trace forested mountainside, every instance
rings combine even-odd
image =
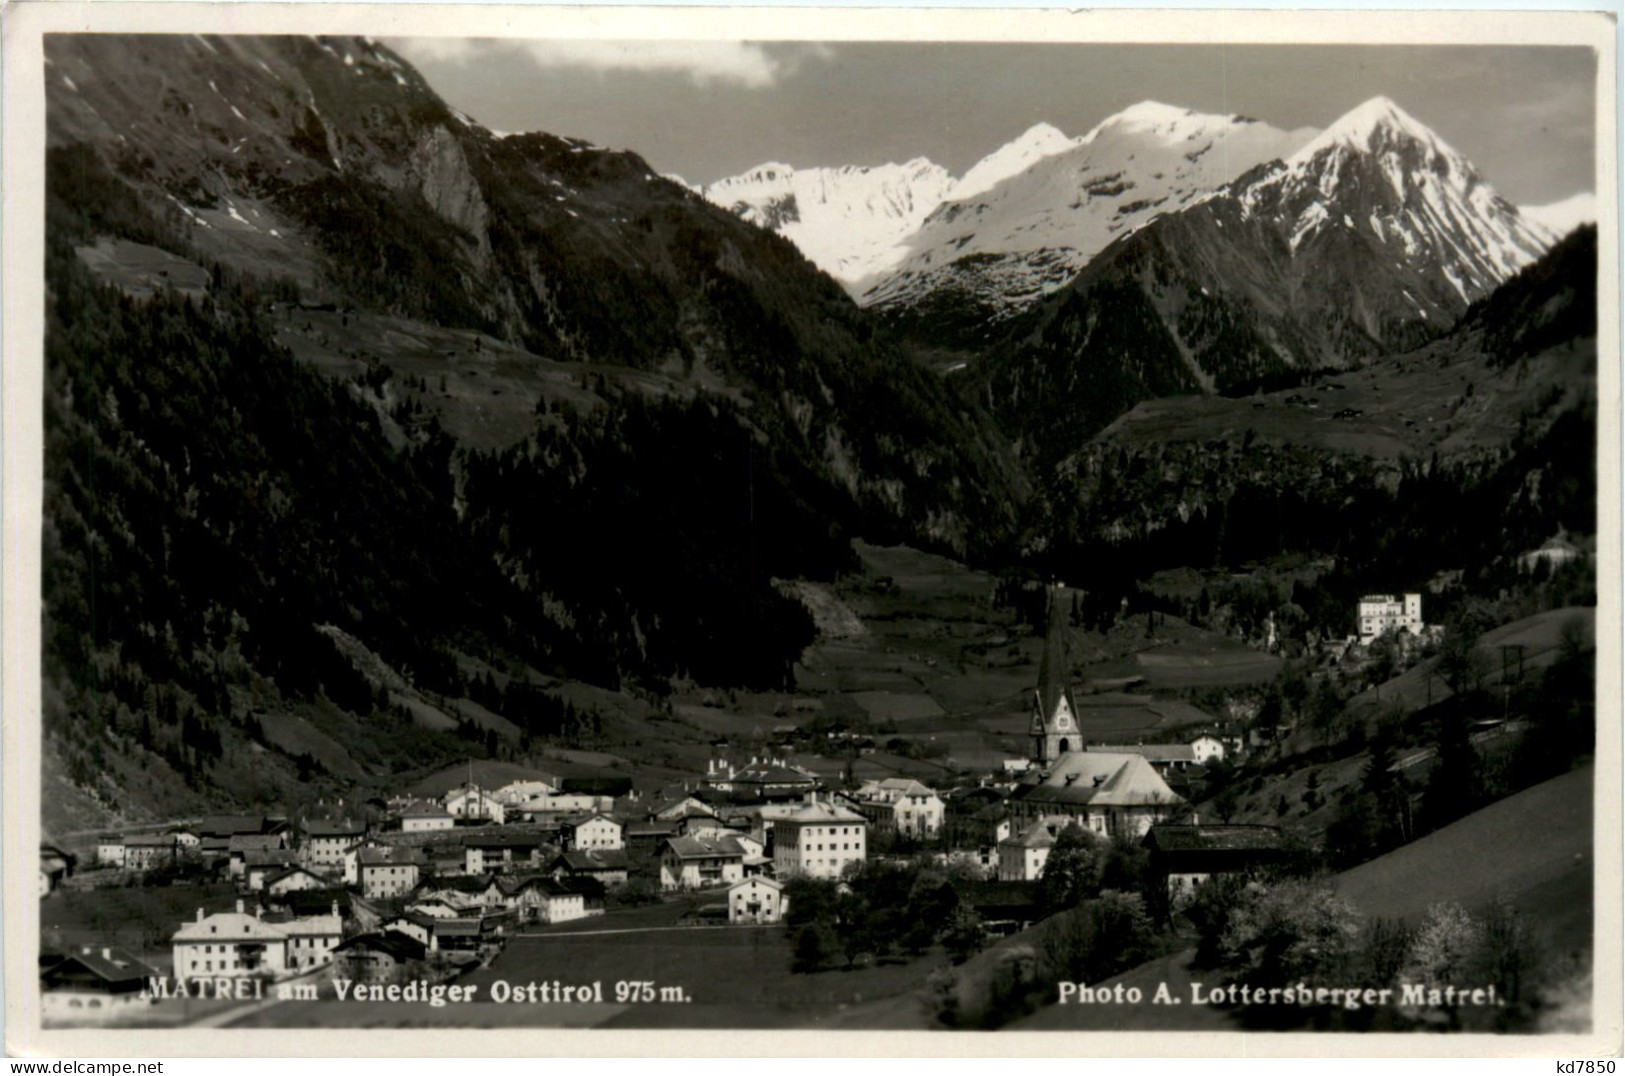
[[[1396,585],[1459,571],[1475,577],[1517,571],[1517,557],[1557,533],[1596,533],[1596,229],[1584,226],[1473,306],[1453,329],[1418,349],[1374,361],[1357,371],[1326,371],[1288,380],[1286,387],[1231,396],[1191,396],[1141,402],[1064,459],[1040,481],[1025,544],[1033,561],[1113,596],[1157,570],[1178,565],[1233,570],[1286,557],[1313,557],[1328,565],[1304,615],[1314,625],[1339,624],[1357,596],[1384,580]]]
[[[806,610],[774,589],[774,577],[825,577],[847,565],[854,533],[974,554],[999,544],[1014,521],[1023,481],[992,427],[933,376],[876,342],[861,311],[791,246],[651,173],[640,158],[545,134],[498,138],[449,109],[389,50],[363,39],[71,36],[49,40],[47,430],[45,581],[48,757],[110,804],[138,785],[147,797],[262,796],[312,766],[280,728],[287,713],[347,747],[359,771],[429,762],[459,742],[420,731],[405,715],[428,706],[449,727],[471,687],[567,677],[613,687],[687,677],[722,685],[780,683],[812,632]],[[564,388],[525,398],[516,433],[499,446],[461,438],[443,415],[513,406],[513,397],[460,398],[474,358],[500,346],[510,365],[561,375]],[[335,380],[295,357],[316,334],[361,372]],[[398,377],[404,344],[433,331],[455,344]],[[543,732],[563,709],[500,714],[521,731]]]

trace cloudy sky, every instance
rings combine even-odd
[[[657,169],[702,184],[772,159],[796,166],[885,163],[925,155],[956,174],[1040,120],[1075,136],[1124,106],[1149,98],[1203,111],[1249,115],[1281,127],[1323,127],[1368,97],[1384,93],[1473,160],[1504,196],[1523,205],[1553,201],[1593,186],[1595,56],[1578,48],[1457,46],[1266,46],[924,43],[788,44],[414,39],[391,41],[449,102],[494,130],[542,130],[639,152]]]

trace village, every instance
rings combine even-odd
[[[778,951],[791,972],[809,969],[800,944],[813,929],[790,913],[801,898],[852,900],[854,883],[886,873],[915,880],[924,872],[948,886],[961,936],[917,936],[968,953],[1033,928],[1057,910],[1050,860],[1059,848],[1068,865],[1078,842],[1134,855],[1163,909],[1187,908],[1215,876],[1249,876],[1304,854],[1295,833],[1270,817],[1237,819],[1213,797],[1230,775],[1267,756],[1282,727],[1194,721],[1150,742],[1106,742],[1090,726],[1088,695],[1074,684],[1064,602],[1051,597],[1034,682],[1025,690],[1024,751],[980,772],[960,771],[943,781],[907,775],[856,778],[851,767],[815,771],[783,745],[737,747],[718,737],[701,772],[656,789],[607,772],[572,771],[502,779],[485,763],[469,760],[392,794],[326,799],[294,811],[218,815],[100,834],[92,851],[41,846],[41,899],[135,901],[148,912],[144,931],[114,914],[43,934],[40,968],[43,1017],[60,1025],[160,1026],[229,1019],[289,1001],[437,998],[524,971],[558,972],[557,943],[658,931],[718,946],[766,932],[776,949],[736,949],[733,955]],[[1347,649],[1387,639],[1419,652],[1440,630],[1423,622],[1419,595],[1373,595],[1361,599]],[[827,756],[866,757],[863,736],[836,725],[796,734],[828,739]],[[641,968],[631,948],[618,951],[624,970]]]
[[[1035,892],[1051,850],[1069,826],[1100,839],[1135,842],[1150,850],[1171,891],[1188,890],[1213,873],[1249,868],[1281,852],[1281,834],[1270,827],[1205,823],[1191,808],[1204,769],[1246,749],[1241,739],[1196,727],[1181,743],[1088,744],[1078,722],[1058,631],[1046,644],[1038,684],[1031,692],[1030,754],[954,787],[935,788],[909,777],[873,779],[846,788],[782,757],[712,758],[705,773],[657,795],[529,778],[485,788],[470,770],[443,794],[320,804],[298,819],[260,814],[214,816],[155,832],[105,834],[83,870],[60,848],[42,848],[41,891],[203,880],[230,883],[232,895],[174,924],[156,960],[115,946],[80,945],[42,954],[41,983],[47,1019],[140,1022],[147,1008],[189,998],[259,1000],[270,984],[449,982],[493,962],[511,938],[591,916],[610,922],[640,906],[686,899],[691,924],[769,927],[784,922],[791,879],[842,881],[869,864],[928,862],[954,879],[989,937],[1024,930],[1040,915]]]

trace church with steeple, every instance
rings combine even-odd
[[[1069,671],[1065,633],[1065,620],[1059,587],[1048,590],[1047,628],[1038,682],[1035,691],[1031,726],[1032,758],[1041,766],[1049,765],[1065,754],[1084,751],[1068,680]]]

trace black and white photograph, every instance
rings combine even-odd
[[[1235,15],[1233,40],[1033,12],[912,39],[859,20],[733,26],[724,12],[560,24],[456,13],[432,25],[388,5],[310,24],[62,22],[31,37],[37,145],[7,155],[7,184],[26,178],[33,255],[7,259],[10,326],[6,407],[36,432],[8,450],[7,484],[34,482],[32,517],[7,492],[7,542],[29,543],[8,603],[7,732],[8,1025],[23,1037],[114,1030],[180,1044],[192,1031],[385,1032],[910,1032],[974,1038],[976,1032],[1410,1036],[1388,1050],[1428,1052],[1452,1037],[1494,1054],[1560,1035],[1618,1052],[1619,460],[1614,22],[1595,14],[1508,17],[1490,36],[1470,12],[1273,30]]]

